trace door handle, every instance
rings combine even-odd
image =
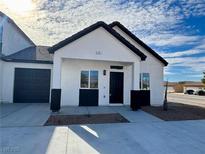
[[[110,97],[112,94],[109,94]]]

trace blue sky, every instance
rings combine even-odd
[[[14,10],[5,3],[6,0],[0,0],[0,10],[9,15],[29,36],[37,45],[52,45],[90,25],[100,20],[110,23],[115,20],[119,21],[123,24],[137,36],[150,46],[169,62],[169,66],[165,68],[165,80],[173,81],[190,80],[199,81],[202,77],[202,72],[205,71],[205,0],[148,0],[144,1],[132,0],[81,0],[27,0],[32,2],[34,7],[30,10],[22,12]],[[12,0],[13,1],[19,1],[15,6],[26,0]]]

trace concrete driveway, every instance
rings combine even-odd
[[[0,104],[0,127],[16,127],[35,126],[43,126],[44,122],[45,123],[49,116],[50,115],[49,104],[37,103],[33,104],[32,103],[28,104],[24,103],[21,103],[17,104]]]
[[[108,154],[117,153],[135,153],[146,154],[151,153],[161,154],[159,153],[168,154],[172,153],[201,154],[205,154],[205,121],[201,120],[191,121],[165,122],[142,111],[133,112],[127,107],[106,107],[98,108],[94,107],[90,108],[82,108],[78,109],[74,107],[63,108],[60,114],[66,114],[99,113],[108,113],[118,112],[131,121],[131,123],[111,124],[78,125],[53,127],[54,126],[43,126],[50,113],[48,104],[11,104],[7,105],[1,105],[1,117],[0,122],[1,126],[0,131],[0,153],[5,154],[11,153],[24,154],[65,154],[104,153]]]
[[[25,154],[75,154],[93,154],[97,153],[114,154],[134,153],[145,154],[180,154],[184,153],[189,154],[205,154],[205,121],[182,121],[180,122],[160,122],[144,123],[114,124],[83,125],[74,125],[67,127],[14,127],[2,128],[0,129],[1,137],[0,149],[2,154],[12,153]]]

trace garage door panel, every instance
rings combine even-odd
[[[20,68],[16,68],[15,71],[14,91],[14,102],[17,103],[41,103],[45,103],[49,102],[50,90],[50,74],[51,74],[49,69],[32,69]]]

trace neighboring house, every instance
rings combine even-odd
[[[16,103],[23,102],[36,102],[40,103],[51,102],[55,103],[57,97],[61,98],[61,105],[83,105],[87,106],[92,105],[97,105],[130,104],[130,94],[131,90],[150,90],[151,100],[151,105],[162,105],[163,101],[164,88],[163,85],[163,72],[164,68],[168,63],[161,57],[118,22],[115,22],[109,25],[103,22],[98,22],[81,31],[68,38],[49,48],[48,47],[49,53],[43,53],[33,49],[34,48],[27,48],[11,55],[3,57],[4,63],[3,71],[4,83],[3,101]],[[38,53],[42,54],[38,58]],[[52,91],[52,97],[50,92],[50,91]],[[42,59],[43,54],[44,58]]]
[[[3,77],[3,67],[4,63],[1,59],[2,56],[3,58],[3,55],[9,55],[15,52],[23,49],[30,46],[34,46],[35,45],[25,34],[14,22],[14,21],[10,19],[10,18],[0,11],[0,102],[2,99],[2,93],[3,85],[2,87]]]
[[[192,90],[196,91],[205,89],[205,85],[201,82],[187,81],[185,81],[183,85],[183,92],[185,92],[187,90]]]
[[[16,77],[16,73],[15,69],[20,68],[36,68],[34,67],[40,68],[42,67],[38,65],[41,63],[46,63],[44,62],[51,64],[52,62],[52,55],[49,54],[47,50],[48,47],[40,46],[36,47],[35,45],[27,35],[16,25],[14,21],[7,16],[1,12],[0,13],[0,102],[14,102],[13,98],[14,94],[19,90],[15,90],[15,84],[14,77]],[[19,85],[24,87],[24,84]]]
[[[36,46],[35,45],[29,37],[16,25],[14,21],[4,14],[5,13],[0,12],[0,38],[1,46],[0,44],[1,50],[0,48],[1,54],[5,55],[9,55],[21,50],[27,47],[34,46]]]
[[[205,85],[201,82],[191,81],[182,81],[180,82],[169,82],[168,85],[168,92],[172,92],[183,93],[187,90],[193,90],[195,91],[205,89]],[[166,82],[165,81],[164,86],[166,86]]]
[[[166,86],[167,85],[167,92],[170,93],[176,92],[176,85],[179,83],[175,82],[168,82],[168,86],[167,83],[165,81],[164,84],[165,88]]]

